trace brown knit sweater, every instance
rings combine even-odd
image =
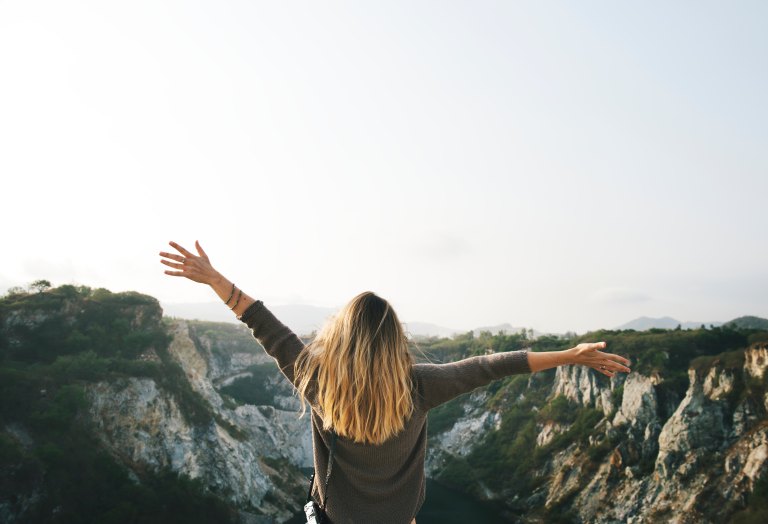
[[[356,443],[341,437],[337,438],[332,473],[328,487],[327,512],[334,524],[409,524],[425,500],[425,481],[424,466],[427,438],[427,414],[429,410],[459,395],[509,375],[530,372],[526,350],[473,357],[449,364],[414,364],[413,369],[414,385],[414,411],[401,433],[380,445],[368,445]],[[275,360],[286,377],[294,384],[294,361],[305,345],[290,329],[282,324],[260,301],[256,301],[239,318],[251,329],[254,336]],[[316,500],[324,500],[324,481],[328,464],[330,433],[323,430],[321,419],[313,408],[311,421],[316,477]]]

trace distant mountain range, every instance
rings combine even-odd
[[[332,308],[307,305],[270,305],[269,308],[281,322],[300,335],[308,335],[315,331],[319,330],[327,318],[337,311]],[[233,313],[225,306],[218,302],[207,302],[203,303],[161,303],[165,315],[177,318],[202,320],[222,322],[239,322]]]
[[[723,325],[725,322],[695,322],[691,321],[685,322],[680,321],[671,317],[665,317],[655,318],[643,316],[621,325],[616,328],[618,330],[626,330],[630,329],[638,331],[642,331],[655,328],[662,329],[674,329],[679,325],[684,329],[697,329],[704,325],[707,327],[713,326],[717,327]]]
[[[742,316],[727,322],[682,322],[671,317],[662,317],[658,318],[644,317],[640,317],[617,327],[616,330],[623,330],[632,329],[638,331],[642,331],[655,328],[662,329],[675,329],[678,325],[683,329],[697,329],[703,326],[707,328],[727,325],[731,325],[736,327],[754,329],[768,329],[768,319],[754,316]]]
[[[270,310],[286,325],[299,335],[308,335],[320,329],[326,320],[338,310],[333,308],[304,305],[269,305]],[[165,316],[178,318],[225,322],[238,322],[235,315],[219,302],[208,302],[204,303],[161,303]],[[407,331],[413,336],[422,337],[434,336],[441,337],[449,337],[464,331],[424,322],[405,322]]]
[[[304,305],[269,305],[270,310],[286,325],[299,335],[308,335],[320,329],[326,320],[338,310],[333,308]],[[234,314],[219,302],[207,302],[203,303],[161,303],[165,316],[186,319],[191,319],[221,322],[238,322]],[[431,323],[414,321],[415,322],[404,322],[407,332],[414,337],[449,337],[469,331],[446,327]],[[511,333],[517,333],[526,328],[515,327],[508,323],[479,327],[474,329],[475,334],[486,330],[495,335],[500,332]],[[539,333],[534,331],[535,336]]]
[[[338,310],[334,308],[295,304],[293,305],[269,305],[272,312],[285,324],[298,334],[308,335],[320,329],[326,320]],[[171,317],[224,322],[238,322],[234,315],[219,302],[207,302],[203,303],[162,303],[164,314]],[[652,328],[673,329],[680,325],[682,329],[698,329],[703,325],[708,328],[722,326],[727,323],[721,321],[711,322],[683,322],[671,317],[640,317],[614,328],[618,330],[629,330],[644,331]],[[414,321],[405,323],[408,333],[415,337],[449,337],[469,331],[451,328],[431,323]],[[728,322],[740,327],[758,329],[768,329],[768,319],[752,316],[743,316]],[[495,334],[500,332],[517,333],[526,328],[512,326],[509,322],[497,325],[477,327],[473,330],[476,334],[485,331]],[[543,333],[534,330],[534,337]]]

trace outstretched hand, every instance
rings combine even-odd
[[[630,360],[615,354],[599,351],[607,346],[605,342],[598,342],[596,343],[581,343],[567,351],[571,353],[570,357],[571,363],[575,364],[588,366],[609,377],[613,377],[618,372],[630,372],[629,364]]]
[[[221,276],[213,267],[207,255],[197,240],[194,244],[199,255],[195,255],[175,242],[172,241],[168,243],[182,255],[178,255],[173,253],[160,252],[160,256],[167,259],[161,259],[161,263],[175,269],[175,271],[165,270],[164,273],[168,275],[185,277],[193,281],[211,285]]]

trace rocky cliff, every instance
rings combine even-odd
[[[97,446],[126,471],[134,484],[141,485],[154,473],[171,472],[194,480],[204,492],[214,495],[237,512],[231,521],[269,524],[292,518],[306,493],[307,477],[299,470],[312,464],[309,417],[298,419],[298,404],[290,386],[244,325],[162,319],[158,303],[150,297],[68,286],[50,293],[17,297],[0,304],[0,376],[4,378],[0,416],[0,519],[4,522],[27,522],[67,510],[68,501],[46,503],[45,498],[59,498],[45,491],[60,490],[58,481],[49,486],[44,479],[58,466],[37,458],[49,448],[63,453],[67,440],[92,438]],[[253,389],[260,389],[267,401],[262,404],[243,402],[221,391],[239,381],[253,380],[257,370],[260,379]],[[55,431],[43,424],[50,416],[70,418]],[[21,483],[12,479],[27,469],[35,472]],[[69,401],[62,394],[69,391],[76,399]],[[36,396],[29,397],[29,387],[35,387]],[[33,370],[19,376],[18,368]],[[14,405],[28,403],[27,411]],[[191,519],[206,519],[202,513]]]
[[[745,507],[756,483],[768,466],[768,391],[765,380],[768,363],[765,344],[757,343],[746,349],[692,360],[687,372],[687,386],[683,392],[680,378],[646,370],[608,379],[582,367],[567,366],[536,375],[546,384],[538,390],[544,392],[534,403],[524,403],[538,392],[532,380],[512,379],[494,393],[495,402],[489,402],[489,392],[475,393],[457,400],[462,407],[456,423],[431,438],[428,465],[430,474],[487,499],[505,502],[510,522],[661,522],[694,523],[726,521]],[[490,481],[491,475],[484,476],[484,461],[490,449],[503,461],[502,454],[513,448],[501,445],[497,437],[515,404],[537,413],[528,420],[532,437],[525,441],[525,419],[512,435],[528,445],[527,453],[532,459],[520,455],[512,461],[528,462],[526,473],[532,481],[517,483],[513,491],[508,483]],[[593,416],[581,439],[573,427]],[[472,468],[476,479],[462,482],[468,467]],[[568,405],[562,413],[552,413],[551,405]],[[569,437],[557,444],[557,435]]]
[[[286,521],[306,494],[306,479],[298,469],[312,465],[309,419],[297,417],[298,403],[290,386],[243,325],[162,319],[158,303],[150,297],[63,287],[54,292],[0,301],[0,522],[76,521],[77,515],[90,514],[96,521],[136,522],[144,515],[178,515],[205,494],[216,496],[188,513],[185,522],[228,521],[218,516],[236,511],[230,522],[267,523]],[[768,456],[768,334],[714,327],[711,331],[607,332],[589,336],[609,339],[609,347],[635,360],[632,373],[608,379],[585,368],[569,366],[530,375],[512,376],[453,400],[430,412],[427,474],[438,481],[503,506],[503,518],[511,522],[727,522],[752,504],[757,486],[765,482]],[[527,340],[526,335],[471,334],[430,342],[429,348],[449,359],[532,346],[538,350],[558,349],[579,341],[554,337]],[[151,477],[162,470],[181,474],[199,484],[189,485]],[[90,445],[109,454],[111,462],[89,451]],[[155,485],[164,494],[159,502],[151,495]],[[73,474],[84,487],[74,490]],[[91,494],[106,489],[104,498]]]
[[[173,337],[167,352],[182,368],[191,386],[227,425],[214,420],[205,425],[190,424],[185,418],[177,401],[150,379],[133,378],[119,381],[102,381],[89,386],[90,412],[98,428],[101,441],[125,463],[135,467],[166,467],[200,480],[214,492],[224,497],[245,512],[256,510],[258,515],[269,515],[276,523],[286,520],[294,513],[306,483],[305,477],[296,468],[311,466],[312,460],[308,418],[298,419],[295,399],[282,409],[271,406],[234,405],[220,393],[214,384],[223,385],[249,375],[248,368],[255,364],[271,364],[271,359],[255,343],[249,348],[228,352],[202,331],[197,323],[174,319],[168,326]],[[290,397],[290,387],[275,368],[270,386],[275,388],[275,397]],[[241,326],[223,327],[219,329],[237,329]]]

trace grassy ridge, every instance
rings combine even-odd
[[[92,290],[86,287],[64,286],[39,293],[15,293],[0,299],[0,498],[23,523],[51,522],[70,523],[181,523],[236,522],[236,512],[223,501],[207,493],[199,481],[180,476],[169,470],[140,472],[141,483],[136,483],[125,468],[100,447],[86,413],[85,386],[91,382],[129,377],[151,377],[174,395],[191,424],[208,424],[214,416],[209,405],[191,389],[181,368],[168,357],[167,350],[170,338],[162,322],[162,311],[154,298],[136,293],[111,293],[104,289]],[[145,359],[150,354],[158,355],[160,359]],[[21,507],[36,499],[24,512]]]

